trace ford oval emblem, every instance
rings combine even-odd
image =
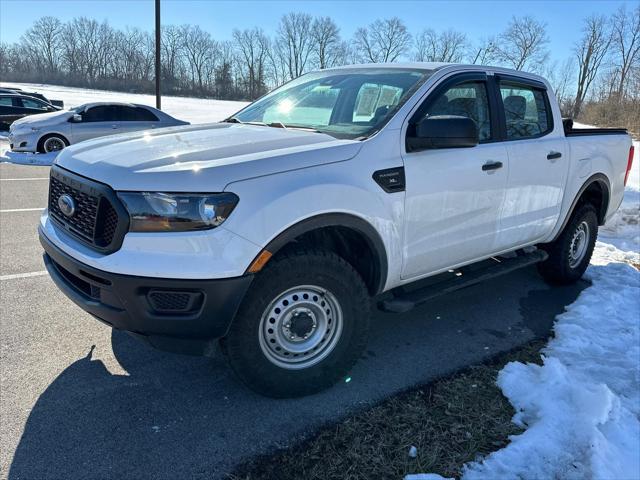
[[[63,214],[67,217],[72,217],[76,210],[76,205],[75,201],[69,194],[64,194],[59,197],[57,202],[59,208]]]

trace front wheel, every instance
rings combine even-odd
[[[350,264],[332,252],[320,250],[298,250],[273,259],[255,279],[224,341],[229,362],[233,370],[246,385],[263,395],[280,398],[308,395],[329,387],[343,377],[356,362],[366,345],[369,329],[369,296],[364,282]]]
[[[545,280],[553,284],[572,284],[582,277],[590,261],[596,243],[598,228],[598,221],[595,209],[590,203],[584,203],[576,208],[569,221],[560,235],[554,242],[541,246],[549,255],[547,260],[538,264],[538,270]]]
[[[38,151],[41,153],[47,153],[56,152],[61,150],[65,148],[68,144],[67,140],[63,137],[59,135],[54,134],[50,134],[42,138],[39,142],[38,147]]]

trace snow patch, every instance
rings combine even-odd
[[[635,153],[622,204],[615,214],[604,226],[599,229],[599,241],[616,246],[619,250],[639,252],[640,248],[640,142],[634,141]]]
[[[514,478],[597,479],[640,479],[640,272],[629,265],[618,261],[628,258],[634,252],[623,252],[610,245],[598,244],[586,276],[593,282],[564,313],[558,316],[554,328],[555,336],[543,351],[543,366],[511,362],[500,372],[497,383],[517,411],[512,422],[527,429],[521,434],[510,437],[511,444],[480,461],[467,464],[462,471],[465,480]],[[409,474],[405,480],[434,480],[440,478]]]

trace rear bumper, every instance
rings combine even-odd
[[[209,353],[216,339],[225,335],[252,280],[252,275],[223,279],[204,280],[166,279],[115,274],[96,269],[76,260],[55,246],[40,229],[40,240],[45,252],[43,256],[45,265],[54,282],[77,305],[103,322],[115,328],[127,331],[145,340],[156,348],[173,352],[200,355]]]

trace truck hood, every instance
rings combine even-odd
[[[12,123],[11,128],[14,129],[24,126],[35,127],[43,127],[52,125],[56,125],[66,120],[72,116],[74,112],[67,110],[54,111],[56,112],[41,113],[27,116],[17,120]]]
[[[226,185],[235,181],[291,170],[347,160],[355,156],[362,144],[352,140],[338,140],[328,135],[308,131],[241,124],[218,123],[196,126],[176,127],[104,137],[80,143],[64,149],[55,160],[57,164],[76,173],[109,185],[117,191],[171,191],[212,192],[223,191]]]

